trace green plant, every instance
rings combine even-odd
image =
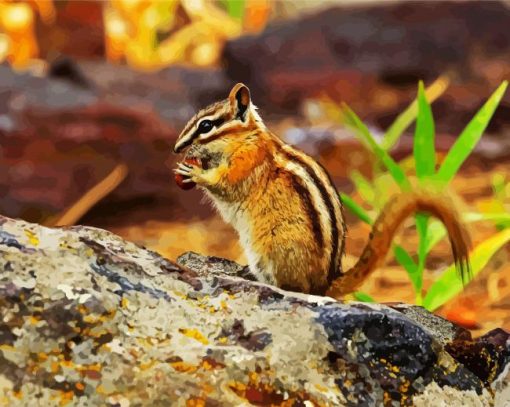
[[[221,4],[222,3],[228,14],[231,17],[238,20],[242,20],[245,13],[246,4],[246,0],[222,0]]]
[[[376,175],[373,184],[356,171],[350,177],[362,198],[371,208],[380,209],[387,196],[379,181],[383,178],[385,186],[390,178],[402,190],[411,189],[411,183],[402,165],[394,161],[389,151],[410,124],[416,119],[413,154],[414,164],[413,171],[419,183],[440,191],[447,187],[480,139],[506,90],[508,84],[505,80],[496,90],[463,130],[439,167],[436,161],[434,121],[429,101],[422,82],[419,83],[417,99],[399,116],[384,135],[379,144],[361,120],[346,104],[342,104],[343,121],[374,154],[377,159],[374,169]],[[428,215],[418,214],[415,219],[419,240],[417,262],[401,245],[394,245],[393,252],[396,260],[407,272],[415,291],[416,303],[424,306],[430,310],[436,309],[462,290],[463,283],[455,269],[455,264],[448,267],[423,296],[423,277],[427,256],[434,247],[447,234],[439,221],[430,221]],[[498,234],[479,244],[471,253],[471,273],[466,284],[483,269],[492,255],[510,239],[510,230],[504,229]],[[490,219],[500,225],[508,225],[510,215],[503,210],[492,213],[468,213],[463,216],[463,221],[470,222]],[[369,224],[373,223],[374,217],[351,198],[342,193],[343,204],[363,221]],[[364,293],[356,293],[354,297],[363,301],[372,299]]]

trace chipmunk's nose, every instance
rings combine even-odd
[[[177,142],[174,146],[173,151],[174,153],[178,153],[182,151],[183,145],[182,147],[182,143]]]
[[[174,150],[173,148],[174,153],[179,153],[191,145],[192,141],[193,140],[182,139],[182,138],[178,140],[174,146]]]

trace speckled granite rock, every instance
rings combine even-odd
[[[0,217],[0,405],[118,405],[206,406],[273,405],[297,406],[420,405],[478,406],[491,405],[495,397],[504,404],[508,391],[509,342],[507,333],[500,331],[482,341],[472,341],[467,333],[415,307],[339,303],[329,299],[291,293],[234,277],[247,271],[242,267],[220,259],[188,254],[179,259],[181,266],[102,230],[78,226],[66,229],[52,229]],[[465,357],[475,347],[479,353],[490,347],[493,357],[486,373],[481,374],[475,358]],[[452,352],[447,346],[461,343]]]

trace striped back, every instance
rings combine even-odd
[[[301,151],[286,144],[273,135],[278,145],[276,152],[276,162],[301,180],[300,185],[296,189],[302,195],[310,196],[312,205],[307,212],[312,221],[316,241],[323,244],[329,256],[328,280],[329,284],[342,273],[341,260],[344,253],[345,230],[346,231],[342,205],[339,194],[326,170],[314,159]]]

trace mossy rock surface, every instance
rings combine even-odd
[[[0,216],[0,405],[130,405],[215,406],[264,405],[305,406],[436,405],[443,400],[450,405],[482,406],[502,402],[508,394],[508,334],[500,330],[473,342],[467,332],[419,308],[396,304],[392,306],[337,302],[330,299],[288,292],[237,277],[246,273],[246,269],[226,260],[187,253],[175,263],[104,230],[79,226],[63,229],[52,229]]]

